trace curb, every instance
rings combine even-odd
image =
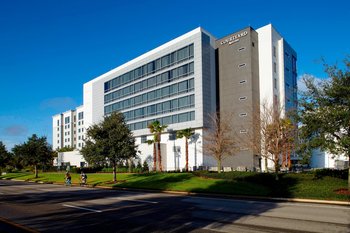
[[[313,199],[291,198],[265,197],[257,196],[248,196],[238,195],[220,194],[204,193],[190,192],[178,191],[162,190],[144,189],[130,188],[120,187],[102,186],[96,185],[98,186],[87,185],[86,188],[93,188],[111,190],[119,190],[128,191],[141,192],[156,193],[175,194],[173,195],[188,196],[207,197],[214,198],[237,199],[257,201],[283,202],[305,203],[320,204],[326,204],[346,206],[350,206],[350,201],[343,201],[321,200]],[[45,182],[39,181],[35,183],[45,184],[49,184],[64,185],[64,183],[56,182]],[[9,179],[15,181],[27,182],[24,180]],[[79,186],[79,184],[73,184],[70,186]],[[26,181],[29,182],[31,181]]]
[[[14,228],[15,229],[10,229],[11,231],[16,230],[17,230],[30,233],[38,233],[40,232],[36,230],[22,225],[11,221],[8,219],[1,217],[0,218],[0,222],[1,222],[8,225],[10,228]]]

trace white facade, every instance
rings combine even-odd
[[[282,116],[285,116],[286,112],[297,108],[297,84],[296,77],[297,79],[296,61],[297,57],[296,53],[270,23],[262,28],[257,29],[259,41],[259,73],[260,95],[260,106],[264,105],[269,108],[274,108],[276,107],[282,111]],[[274,168],[274,163],[270,160],[268,160],[268,168]],[[265,158],[262,161],[262,168],[264,171],[265,165]],[[261,115],[264,114],[261,108]]]
[[[52,119],[53,121],[53,149],[55,150],[63,148],[63,147],[67,147],[80,150],[83,146],[85,134],[84,117],[84,106],[79,106],[74,110],[70,110],[65,112],[61,114],[54,115]]]
[[[269,105],[274,105],[278,104],[283,111],[283,116],[288,111],[297,107],[297,86],[296,79],[297,75],[296,64],[296,53],[270,23],[265,26],[256,30],[259,36],[259,68],[260,100],[260,104],[266,103]]]
[[[204,116],[208,113],[215,111],[215,59],[214,48],[215,38],[200,28],[197,29],[185,34],[106,73],[84,84],[84,113],[86,126],[100,122],[105,114],[105,107],[124,100],[129,100],[150,92],[159,90],[164,88],[177,86],[179,92],[154,100],[148,100],[143,103],[120,110],[121,112],[134,111],[144,107],[157,106],[178,99],[193,96],[194,103],[182,108],[159,112],[155,114],[132,120],[127,120],[127,123],[132,125],[133,132],[137,143],[141,152],[140,157],[142,161],[147,160],[153,155],[153,146],[141,141],[141,137],[152,138],[147,125],[154,120],[160,120],[162,124],[169,125],[166,131],[162,136],[162,148],[163,166],[165,170],[180,170],[185,167],[184,148],[185,143],[183,139],[178,139],[169,141],[169,132],[192,127],[190,128],[196,129],[197,137],[201,138],[204,121]],[[109,91],[105,92],[105,83],[113,79],[159,59],[180,50],[187,46],[193,46],[193,55],[189,57],[149,74]],[[169,72],[191,63],[193,63],[193,70],[186,75],[167,82],[158,84],[153,87],[147,87],[140,91],[135,90],[138,83],[146,81],[163,73]],[[194,145],[190,139],[190,155],[189,167],[199,166],[203,166],[203,157],[201,147],[201,143],[196,142],[194,148],[191,148]],[[133,86],[133,91],[129,94],[105,104],[105,95],[121,90],[128,86]],[[186,81],[193,83],[190,89],[181,93],[180,86]],[[206,95],[211,96],[210,101],[203,102],[204,91]],[[209,40],[206,45],[203,45],[204,37]],[[185,116],[186,120],[180,120],[180,116]],[[204,61],[209,67],[203,68]],[[148,166],[153,167],[153,159]],[[142,124],[140,129],[136,127]],[[177,149],[174,153],[174,145]]]

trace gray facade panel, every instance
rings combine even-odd
[[[233,130],[232,135],[242,149],[227,158],[223,162],[223,166],[232,167],[235,169],[239,167],[245,167],[250,170],[253,170],[259,166],[258,160],[251,150],[245,150],[248,145],[245,141],[251,141],[250,138],[255,137],[253,127],[253,122],[259,114],[259,107],[253,103],[259,103],[259,77],[258,54],[258,34],[251,28],[249,27],[220,39],[216,43],[217,49],[218,68],[219,96],[220,114],[228,114],[232,115],[231,123]],[[244,135],[239,132],[245,129],[248,133]],[[240,116],[241,113],[247,113],[245,117]]]

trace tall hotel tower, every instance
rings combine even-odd
[[[71,124],[65,122],[68,116],[74,121],[70,131],[70,146],[79,150],[83,145],[83,137],[88,127],[103,120],[104,116],[116,111],[122,112],[128,125],[134,134],[142,162],[146,160],[152,168],[153,147],[145,142],[152,137],[147,126],[156,119],[168,127],[162,136],[161,145],[164,170],[182,170],[185,166],[185,144],[184,139],[176,139],[176,131],[190,127],[195,130],[195,135],[189,142],[189,166],[191,170],[203,167],[213,168],[217,166],[216,162],[202,147],[206,142],[203,137],[203,130],[207,125],[209,115],[217,111],[221,113],[228,112],[232,113],[231,123],[234,127],[235,134],[243,134],[253,130],[252,119],[260,114],[260,103],[263,98],[269,99],[286,108],[296,107],[296,54],[270,24],[257,30],[248,27],[217,40],[213,35],[201,28],[197,28],[114,69],[84,84],[84,101],[83,106],[71,111],[53,116],[53,145],[54,149],[69,145],[64,140],[65,126]],[[243,147],[236,154],[223,161],[223,167],[230,169],[244,169],[253,170],[261,168],[260,156]],[[73,118],[81,112],[81,124],[77,126],[79,117]],[[78,130],[83,127],[83,136]]]

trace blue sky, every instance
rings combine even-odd
[[[199,26],[204,28],[218,38],[248,26],[256,29],[269,23],[273,24],[276,28],[298,53],[298,75],[311,74],[320,78],[326,77],[322,69],[321,56],[330,64],[342,61],[350,51],[349,41],[350,35],[350,2],[345,0],[321,1],[254,1],[250,0],[240,1],[199,1],[182,0],[176,1],[146,0],[123,1],[113,0],[2,0],[0,4],[0,140],[6,143],[8,150],[16,144],[22,143],[33,133],[47,137],[50,144],[52,139],[52,115],[74,108],[82,103],[82,89],[84,83],[158,46]]]

